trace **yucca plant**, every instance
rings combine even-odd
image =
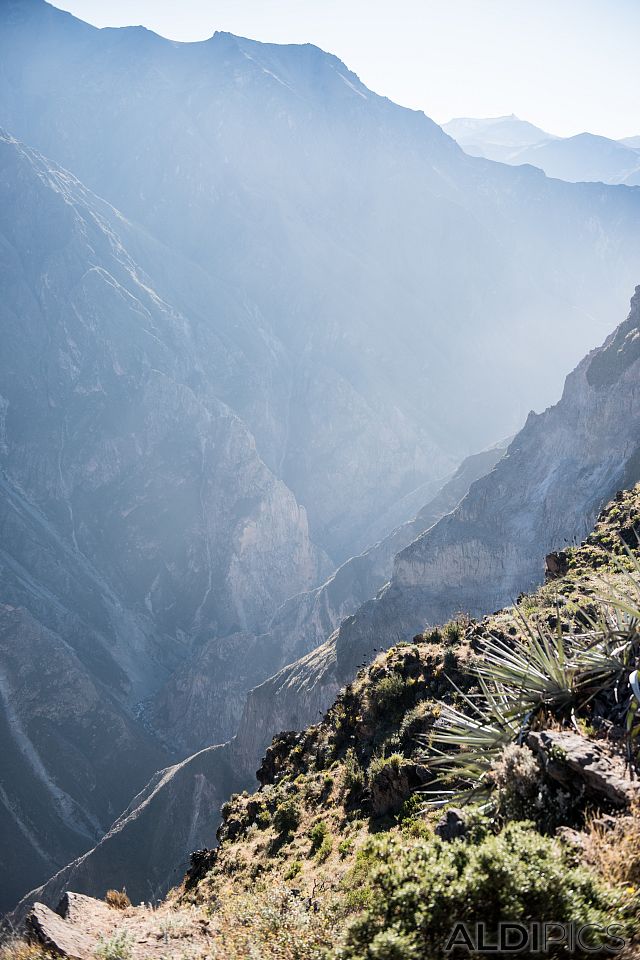
[[[487,774],[506,745],[513,742],[522,742],[529,730],[543,727],[551,721],[574,724],[597,705],[599,712],[620,721],[626,717],[628,733],[627,751],[630,763],[640,728],[635,718],[639,703],[629,683],[630,672],[638,666],[640,651],[640,564],[633,558],[633,571],[626,570],[622,587],[604,583],[596,614],[581,616],[587,628],[564,633],[558,607],[555,630],[531,621],[517,610],[514,614],[514,625],[521,638],[517,642],[491,633],[481,640],[477,660],[471,671],[477,682],[477,693],[466,694],[456,688],[456,704],[440,704],[440,716],[429,741],[430,765],[438,774],[439,789],[431,792],[432,802],[445,803],[454,796],[461,801],[486,789],[488,784]]]

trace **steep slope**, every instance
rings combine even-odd
[[[370,519],[420,484],[448,472],[462,457],[519,427],[527,411],[553,400],[565,371],[602,338],[608,316],[622,305],[637,271],[639,192],[550,183],[531,169],[511,170],[468,157],[424,115],[403,109],[368,91],[342,62],[310,45],[280,47],[220,34],[203,43],[174,44],[142,29],[96,30],[38,0],[8,0],[2,6],[0,124],[62,164],[129,217],[256,305],[256,328],[273,345],[253,391],[242,377],[234,377],[222,398],[249,424],[261,456],[307,508],[314,538],[338,563],[366,547]],[[554,337],[552,355],[541,346]]]
[[[122,243],[135,229],[64,171],[5,135],[0,137],[0,265],[2,352],[0,359],[0,491],[2,639],[0,655],[1,721],[8,733],[1,811],[3,884],[0,909],[8,907],[19,893],[95,842],[131,795],[175,752],[169,729],[150,736],[144,705],[201,637],[240,628],[253,629],[276,609],[294,587],[312,586],[327,570],[325,559],[309,540],[305,513],[288,489],[266,468],[244,423],[214,396],[215,369],[206,368],[208,354],[221,363],[221,349],[211,325],[202,336],[178,310],[161,299]],[[152,257],[163,255],[151,242]],[[202,363],[197,350],[207,346]]]
[[[160,729],[171,730],[173,739],[191,751],[205,746],[211,741],[211,716],[219,717],[222,703],[229,716],[226,726],[218,724],[215,731],[232,737],[241,719],[246,730],[247,720],[243,713],[247,691],[280,668],[304,656],[326,640],[346,617],[352,615],[366,601],[373,598],[391,576],[395,555],[457,505],[474,481],[491,470],[503,454],[506,446],[498,444],[494,448],[467,458],[438,492],[414,517],[363,553],[347,561],[321,586],[290,598],[275,613],[266,632],[255,635],[244,633],[222,639],[214,638],[201,646],[197,654],[174,673],[155,701],[154,709]],[[247,748],[243,766],[252,770],[271,735],[280,728],[276,719],[258,713],[248,722],[255,730],[257,741]],[[307,715],[301,698],[300,710]]]
[[[361,661],[369,659],[381,635],[408,636],[423,624],[444,622],[461,609],[475,616],[508,604],[521,592],[531,590],[541,579],[537,558],[585,536],[603,503],[621,488],[640,480],[640,288],[636,288],[627,320],[567,378],[561,401],[540,415],[532,413],[492,473],[474,484],[458,508],[397,555],[390,583],[379,596],[342,624],[336,638],[338,678],[343,682],[351,676]]]
[[[318,710],[325,710],[334,695],[381,646],[411,637],[429,624],[442,623],[460,611],[477,615],[502,607],[540,582],[544,570],[538,558],[584,537],[601,505],[620,488],[640,480],[639,397],[640,291],[635,292],[628,319],[567,378],[562,400],[539,416],[533,413],[493,470],[473,485],[458,507],[395,556],[392,580],[371,600],[343,622],[326,643],[254,689],[248,699],[236,742],[254,744],[256,717],[268,718],[266,728],[299,729],[315,720]]]
[[[301,660],[296,674],[287,673],[288,699],[271,701],[270,692],[278,676],[245,695],[248,678],[260,681],[267,664],[320,642],[332,632],[345,610],[355,610],[359,603],[372,596],[391,570],[393,553],[455,506],[475,479],[493,467],[504,451],[500,446],[468,458],[417,517],[361,556],[348,561],[337,574],[316,590],[292,599],[276,613],[268,635],[249,638],[245,636],[205,645],[202,653],[173,676],[159,702],[165,713],[160,726],[188,744],[210,735],[209,716],[219,714],[222,705],[234,715],[228,727],[239,732],[230,742],[202,750],[188,759],[155,775],[95,846],[67,866],[22,901],[14,919],[22,918],[35,899],[55,906],[66,888],[101,897],[108,888],[125,885],[134,901],[162,894],[185,873],[191,850],[211,845],[220,804],[235,790],[255,785],[255,770],[271,738],[286,726],[300,726],[326,708],[338,691],[333,677],[323,681],[326,668],[324,647]],[[227,653],[223,671],[213,657],[222,655],[221,646]],[[272,709],[282,703],[282,716]]]
[[[116,948],[118,933],[133,960],[188,954],[296,960],[434,957],[445,960],[454,922],[497,924],[514,915],[526,922],[568,923],[577,928],[588,921],[630,940],[626,955],[634,956],[640,907],[634,882],[639,864],[638,742],[632,738],[621,744],[620,723],[633,708],[634,696],[627,681],[629,657],[637,656],[639,644],[634,618],[615,614],[615,598],[640,596],[637,532],[640,522],[640,486],[617,494],[582,545],[563,552],[564,572],[512,607],[475,622],[466,616],[389,648],[347,685],[320,719],[300,733],[286,733],[274,739],[258,772],[260,790],[234,794],[223,806],[218,849],[197,851],[183,883],[162,904],[133,906],[108,897],[108,903],[66,891],[67,882],[87,883],[81,860],[74,875],[63,873],[38,893],[52,902],[65,893],[55,914],[40,901],[27,915],[32,940],[84,960],[91,960],[105,941]],[[491,729],[470,796],[464,772],[445,784],[455,790],[444,811],[429,805],[441,770],[443,725],[471,710],[459,692],[475,689],[480,668],[489,684],[487,658],[500,643],[503,694],[514,709],[525,708],[523,724]],[[557,649],[559,624],[565,651],[572,649],[571,667],[563,671],[559,656],[552,673],[535,651],[531,635],[543,637],[548,650]],[[153,805],[161,788],[175,793],[176,769],[164,772],[136,801]],[[615,633],[593,625],[585,638],[585,616],[594,617],[594,595],[601,597]],[[593,941],[569,951],[574,957],[609,956],[617,950],[595,950]],[[92,884],[102,890],[115,876],[95,855],[93,867],[105,870]],[[524,690],[519,677],[534,662],[540,685]],[[444,747],[450,763],[466,758],[458,739]],[[197,769],[211,762],[212,750],[188,761]],[[117,827],[138,848],[124,816]],[[156,804],[154,829],[168,828]],[[565,956],[567,951],[555,941],[548,955]],[[178,828],[187,837],[193,820],[186,816]],[[503,667],[517,671],[510,688]],[[147,900],[156,875],[150,872]],[[602,669],[594,683],[594,662]]]
[[[639,597],[639,569],[627,562],[629,548],[638,555],[637,531],[640,524],[639,486],[619,494],[601,513],[583,545],[565,551],[565,573],[523,599],[521,606],[503,610],[478,622],[465,617],[390,647],[343,689],[328,711],[305,730],[275,738],[259,771],[260,791],[233,797],[224,807],[218,849],[197,857],[179,895],[170,902],[174,910],[219,905],[211,936],[233,958],[259,953],[272,958],[295,936],[296,956],[313,957],[320,943],[334,957],[369,960],[377,955],[398,958],[450,956],[445,944],[455,919],[496,923],[518,911],[523,920],[561,914],[577,923],[586,901],[594,908],[599,896],[613,895],[607,918],[619,917],[619,934],[634,937],[639,909],[633,878],[638,867],[638,743],[622,746],[615,723],[634,707],[625,664],[620,656],[600,686],[591,680],[587,694],[568,690],[576,709],[568,711],[562,696],[554,703],[552,678],[522,724],[526,744],[516,746],[508,735],[495,749],[473,796],[464,795],[465,778],[445,784],[457,792],[446,811],[427,807],[430,797],[416,791],[437,787],[431,736],[439,734],[448,705],[470,712],[459,693],[474,688],[487,644],[499,640],[526,660],[531,656],[526,629],[539,630],[552,648],[559,620],[567,649],[574,635],[578,651],[586,613],[593,613],[594,595]],[[621,619],[609,649],[623,646],[637,657],[638,643],[634,622]],[[266,921],[279,901],[291,922],[281,933]],[[243,931],[246,895],[251,896],[253,922]],[[602,635],[593,629],[588,648],[592,657],[600,640]],[[545,737],[566,747],[534,748]],[[563,895],[575,884],[584,898]],[[577,863],[591,874],[571,872]],[[441,748],[456,754],[459,744]]]

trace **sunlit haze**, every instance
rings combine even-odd
[[[496,116],[513,113],[563,137],[587,130],[615,139],[640,133],[640,88],[636,41],[640,31],[640,4],[635,0],[398,0],[229,0],[87,0],[64,0],[56,5],[99,27],[141,24],[166,37],[182,41],[203,40],[219,29],[264,41],[282,43],[311,42],[339,56],[368,86],[401,104],[423,110],[440,124],[456,116]]]

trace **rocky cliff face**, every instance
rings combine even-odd
[[[261,716],[266,729],[296,730],[313,723],[335,694],[377,650],[413,636],[430,624],[442,623],[459,612],[479,615],[504,606],[543,581],[545,554],[584,538],[600,508],[617,490],[640,481],[640,367],[640,288],[636,290],[627,320],[567,378],[562,400],[539,416],[531,414],[523,430],[511,442],[506,453],[487,474],[474,482],[458,506],[395,555],[392,578],[377,595],[344,620],[327,641],[250,692],[235,747],[246,756],[267,745],[255,732],[255,718]]]
[[[304,508],[261,460],[247,426],[210,392],[214,373],[198,355],[199,333],[178,309],[161,298],[123,243],[137,231],[66,173],[5,135],[0,138],[0,219],[3,352],[0,361],[2,415],[0,461],[0,577],[3,606],[0,676],[2,721],[8,732],[2,812],[3,862],[2,906],[98,839],[129,797],[177,750],[169,728],[158,721],[150,734],[153,697],[202,637],[257,627],[293,589],[312,586],[328,568],[325,557],[310,541]],[[221,354],[209,329],[206,342],[219,365]],[[218,703],[219,734],[226,734],[223,702]],[[218,669],[219,683],[236,668],[228,663]],[[216,705],[211,705],[209,725],[216,738]]]
[[[3,835],[17,846],[6,855],[21,866],[1,905],[94,842],[153,771],[235,731],[246,691],[318,643],[388,578],[390,557],[432,521],[426,516],[387,543],[385,535],[415,511],[415,498],[472,450],[514,430],[525,410],[554,396],[561,373],[598,339],[638,266],[640,191],[553,182],[529,168],[512,169],[468,157],[430,120],[371,93],[339,60],[311,46],[282,48],[218,34],[205,44],[174,44],[141,29],[97,31],[39,0],[8,0],[0,5],[0,121],[10,132],[0,137],[0,531],[0,600],[7,613],[2,649],[3,723],[10,732],[16,792],[3,798]],[[316,709],[337,680],[315,680],[307,695],[299,672],[299,711]],[[384,628],[402,631],[423,613],[403,603]],[[52,702],[58,661],[45,650],[59,651],[65,715]],[[51,830],[35,830],[40,804],[52,803]],[[259,738],[233,761],[245,769],[259,749]],[[370,546],[371,530],[384,545],[328,574]],[[272,724],[281,724],[292,710],[274,707]]]
[[[272,737],[283,729],[301,728],[325,710],[340,688],[335,673],[335,646],[332,641],[322,642],[334,630],[344,613],[354,612],[363,600],[374,595],[391,571],[394,553],[457,504],[472,482],[496,464],[505,449],[500,446],[468,458],[416,517],[360,556],[349,561],[320,587],[291,599],[273,617],[270,634],[255,636],[244,634],[205,644],[200,653],[177,670],[153,704],[154,719],[161,729],[171,730],[174,740],[182,735],[185,743],[208,734],[207,718],[226,708],[228,729],[238,733],[220,747],[204,749],[187,760],[155,775],[100,841],[23,900],[12,920],[19,922],[35,899],[54,906],[66,888],[101,897],[108,888],[125,886],[136,901],[163,893],[184,874],[191,850],[212,845],[221,802],[237,789],[249,788],[255,783],[255,771]],[[261,683],[270,663],[283,662],[294,652],[307,654]],[[257,686],[246,696],[250,678]],[[165,833],[159,841],[159,823]],[[135,858],[123,851],[135,850]]]
[[[342,624],[336,639],[339,678],[347,679],[361,660],[369,658],[376,642],[394,628],[405,634],[423,625],[443,622],[460,610],[476,615],[499,608],[540,583],[542,572],[539,557],[585,537],[601,507],[618,489],[640,480],[640,288],[636,288],[627,320],[567,378],[561,401],[540,415],[532,414],[492,473],[476,482],[456,509],[397,555],[392,579],[379,596]]]
[[[342,62],[310,45],[279,47],[219,33],[203,43],[173,44],[141,28],[97,30],[38,0],[6,0],[0,11],[0,124],[66,168],[176,254],[182,265],[154,269],[149,251],[131,250],[162,296],[175,304],[177,286],[209,321],[216,322],[201,285],[229,298],[214,392],[242,418],[255,438],[261,458],[307,508],[313,538],[338,564],[369,546],[372,520],[425,481],[446,475],[464,456],[519,428],[527,411],[555,400],[565,372],[605,335],[612,312],[622,308],[635,277],[640,249],[636,226],[640,212],[640,191],[558,183],[529,168],[513,169],[467,156],[425,115],[403,109],[368,90]],[[413,509],[376,534],[376,540],[413,513]]]
[[[275,613],[266,632],[259,634],[236,634],[223,639],[215,638],[204,644],[196,656],[186,661],[165,686],[155,703],[162,729],[170,729],[187,749],[205,746],[211,738],[211,715],[219,716],[223,704],[227,712],[226,736],[232,737],[242,719],[238,741],[242,746],[244,768],[252,771],[273,733],[281,729],[279,716],[270,716],[267,705],[273,680],[251,693],[245,710],[246,692],[275,670],[298,660],[324,643],[345,618],[353,614],[382,588],[391,575],[395,555],[457,505],[473,481],[491,470],[504,453],[504,445],[499,444],[491,449],[467,458],[438,492],[418,513],[414,519],[405,523],[363,553],[347,561],[321,586],[289,598]],[[295,697],[300,696],[298,708],[302,717],[317,707],[315,702],[306,705],[306,693],[294,684],[288,684],[289,709],[295,713]],[[317,708],[327,703],[323,692]]]

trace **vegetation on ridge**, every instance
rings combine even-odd
[[[427,960],[470,955],[467,949],[445,949],[457,924],[485,924],[491,939],[500,921],[589,926],[592,939],[572,946],[550,944],[545,956],[610,957],[624,937],[624,958],[640,956],[636,930],[640,916],[640,788],[637,780],[638,742],[634,695],[627,678],[638,665],[640,573],[636,529],[640,529],[640,487],[616,496],[585,543],[550,559],[551,578],[538,591],[479,623],[463,616],[383,652],[346,687],[320,722],[300,733],[284,733],[274,739],[259,770],[260,790],[233,796],[224,806],[218,849],[195,853],[188,876],[154,918],[122,903],[122,925],[103,946],[141,924],[150,931],[164,931],[153,952],[134,938],[129,956],[282,960]],[[41,954],[13,952],[1,960],[38,960]],[[111,891],[110,900],[119,907],[122,895]]]
[[[627,678],[639,655],[637,603],[640,589],[636,528],[640,529],[640,487],[618,496],[601,515],[591,536],[582,544],[550,559],[554,577],[532,595],[520,597],[516,606],[478,622],[462,617],[384,652],[343,691],[321,722],[299,734],[281,734],[269,749],[259,773],[262,787],[255,795],[236,795],[225,806],[219,848],[200,860],[179,897],[208,910],[231,955],[300,958],[330,957],[354,960],[403,960],[444,957],[446,940],[455,922],[498,924],[498,920],[617,924],[629,939],[640,916],[640,799],[621,805],[591,791],[575,773],[561,782],[548,771],[569,761],[558,747],[546,762],[526,744],[533,731],[570,732],[621,766],[630,785],[637,761],[633,701]],[[295,935],[249,934],[235,908],[247,896],[278,923],[295,927]],[[557,955],[599,955],[577,946],[570,952],[558,946]],[[451,789],[459,810],[446,807],[444,789]]]

